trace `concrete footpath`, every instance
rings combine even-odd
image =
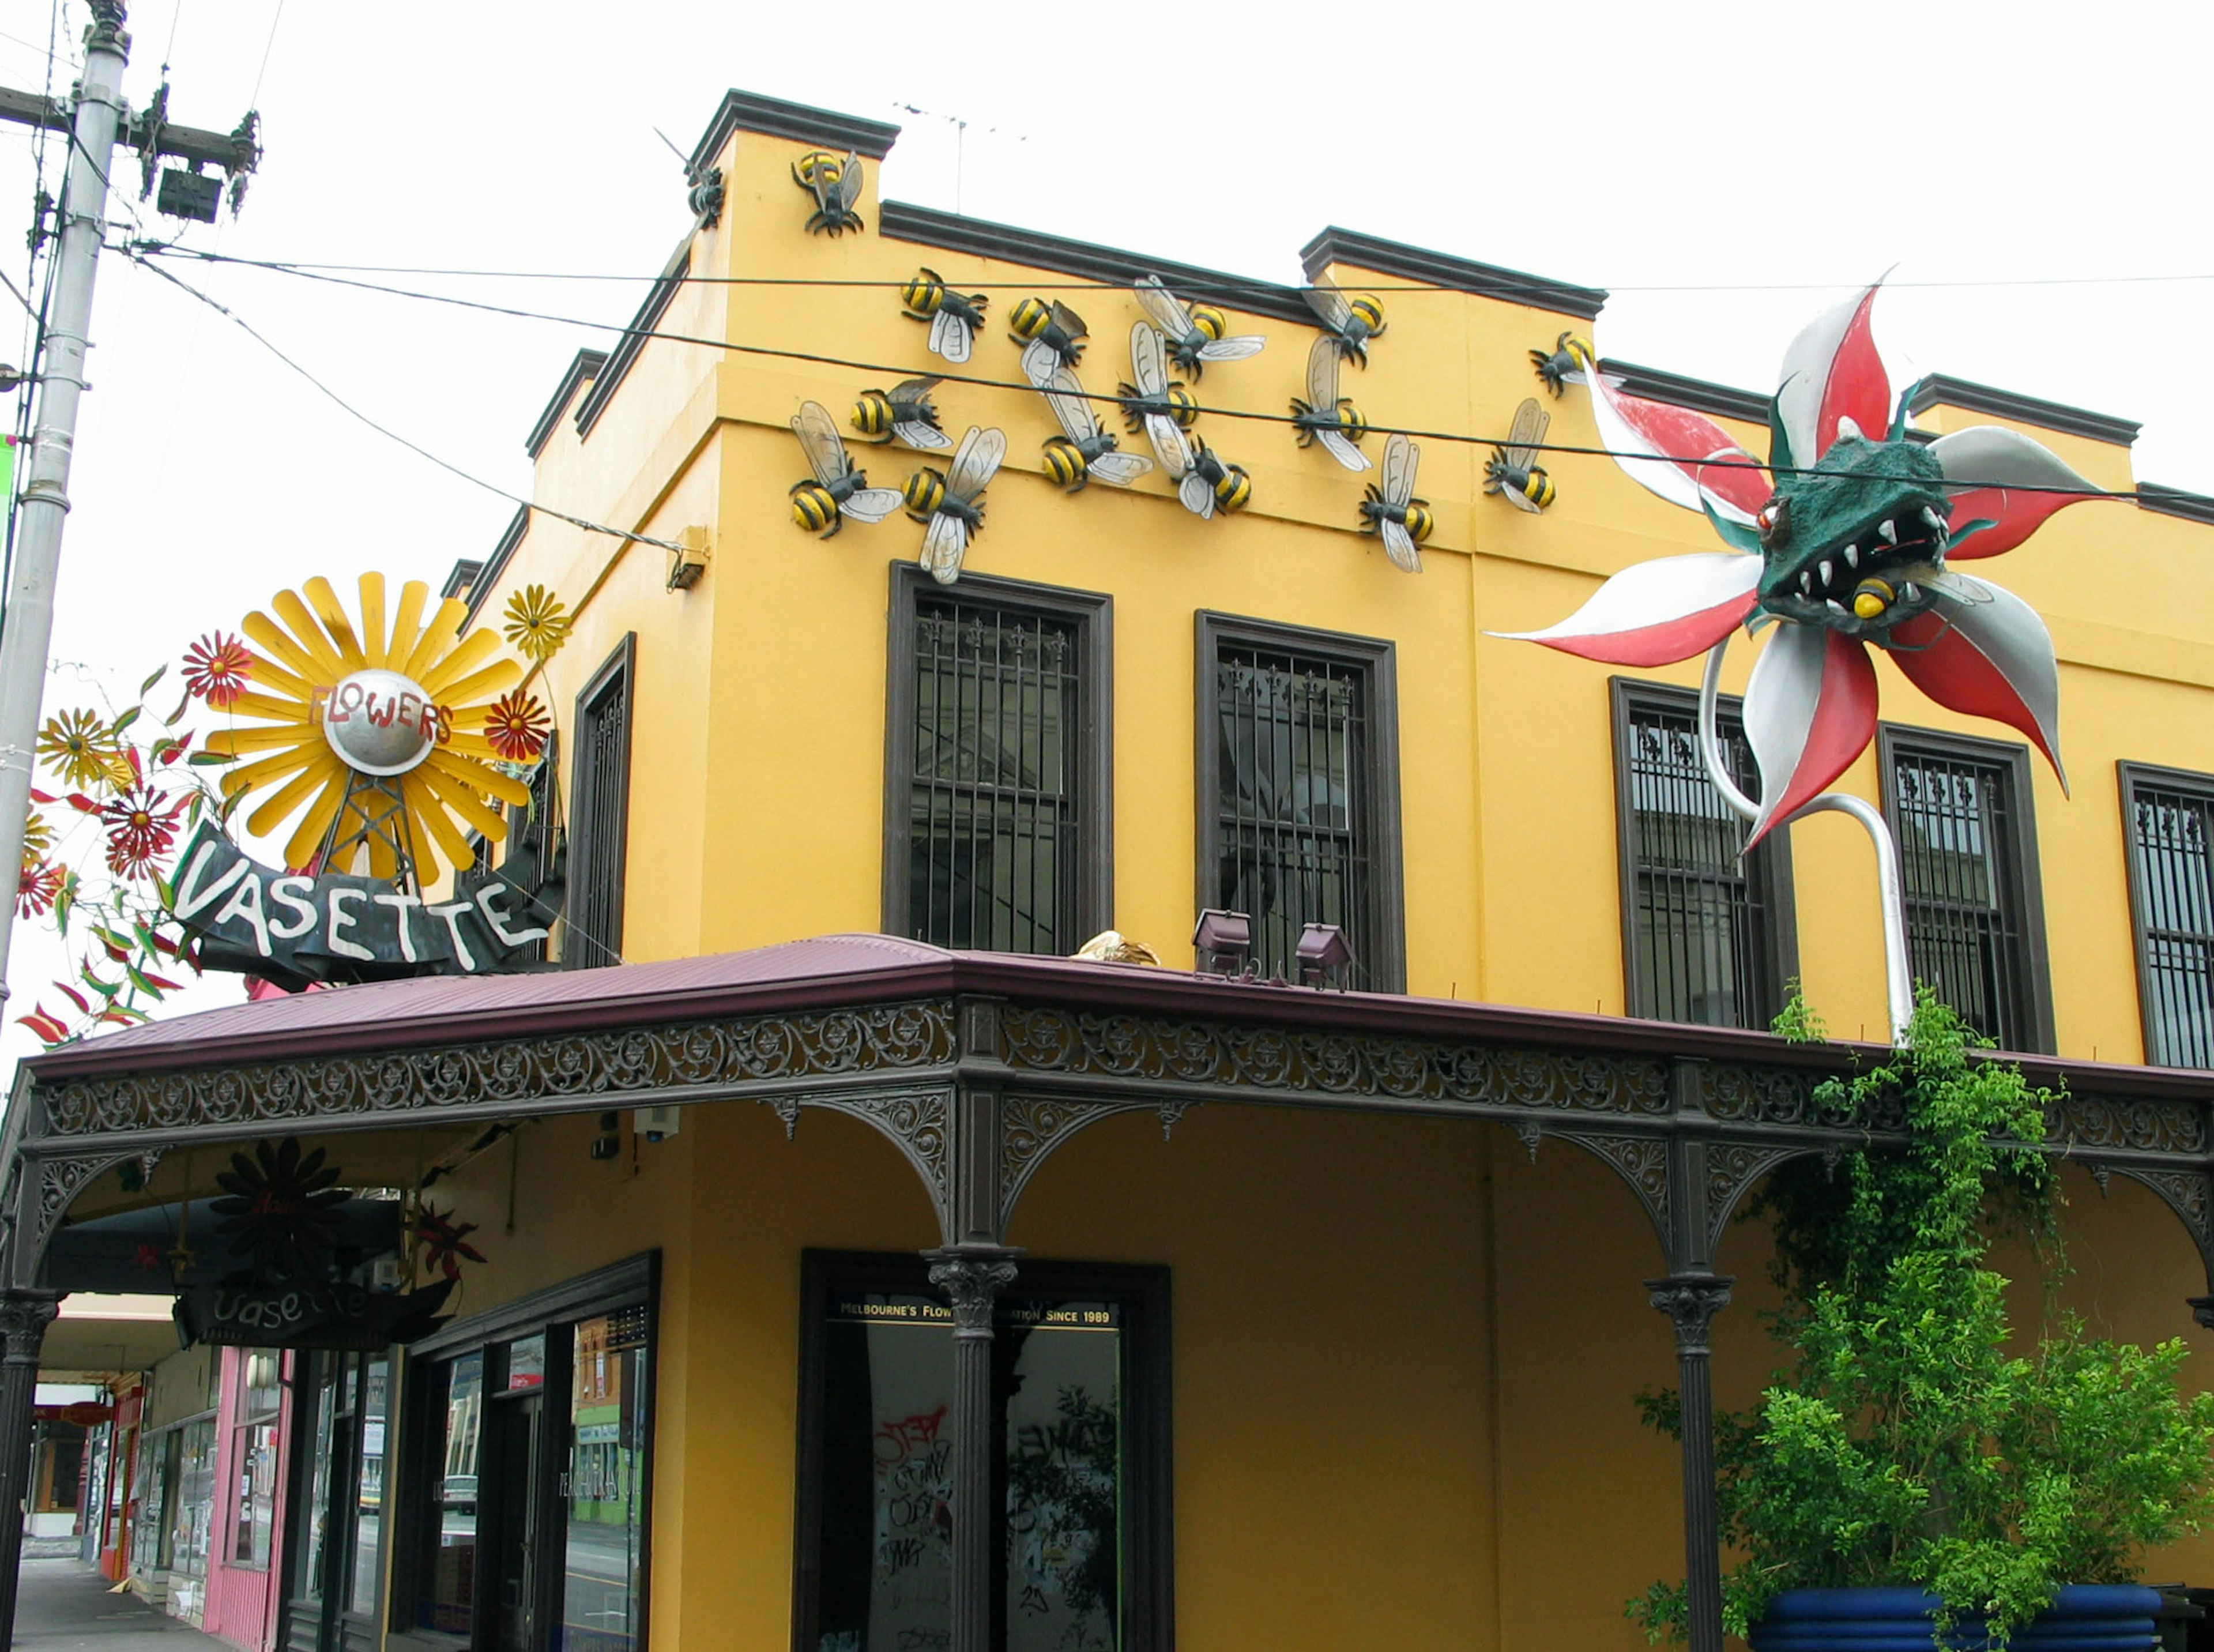
[[[14,1646],[40,1652],[152,1652],[151,1637],[166,1637],[162,1652],[231,1652],[225,1643],[156,1610],[132,1593],[110,1594],[113,1585],[93,1569],[73,1558],[26,1558],[21,1565]]]

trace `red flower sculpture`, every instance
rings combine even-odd
[[[253,656],[237,637],[217,631],[200,639],[189,647],[184,658],[186,670],[184,683],[188,693],[218,709],[227,708],[242,696],[251,676]]]
[[[169,799],[167,795],[143,784],[133,787],[102,806],[100,816],[108,833],[107,865],[118,876],[139,877],[154,870],[156,858],[168,853],[174,841],[177,817],[187,806],[187,798]]]
[[[26,865],[21,869],[16,898],[16,915],[26,918],[40,915],[51,909],[61,890],[64,874],[61,869],[49,861],[41,860]]]
[[[535,760],[544,748],[550,729],[550,718],[535,697],[518,688],[502,695],[486,713],[485,736],[496,752],[506,761],[519,762]]]
[[[449,1282],[459,1278],[461,1259],[483,1263],[486,1258],[466,1241],[467,1235],[477,1230],[474,1223],[455,1223],[450,1212],[441,1213],[425,1202],[417,1215],[417,1229],[424,1245],[423,1261],[426,1271],[436,1269]]]

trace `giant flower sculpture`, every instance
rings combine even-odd
[[[2058,510],[2101,493],[2039,442],[2001,427],[1974,426],[1922,444],[1909,440],[1869,329],[1875,286],[1807,326],[1788,349],[1772,408],[1771,455],[1765,468],[1701,414],[1624,395],[1578,349],[1605,445],[1623,455],[1625,471],[1662,499],[1704,513],[1732,550],[1657,559],[1611,577],[1576,613],[1554,627],[1516,636],[1598,661],[1641,668],[1677,663],[1716,647],[1738,627],[1774,628],[1749,677],[1742,720],[1763,783],[1752,842],[1820,795],[1866,749],[1876,731],[1877,686],[1869,648],[1882,648],[1911,682],[1941,706],[2011,725],[2036,743],[2066,783],[2058,753],[2058,671],[2049,631],[2021,598],[1950,565],[2014,549]]]

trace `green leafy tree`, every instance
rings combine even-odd
[[[1755,1211],[1773,1222],[1784,1304],[1771,1325],[1787,1363],[1754,1407],[1715,1419],[1722,1536],[1740,1557],[1723,1579],[1725,1625],[1742,1636],[1777,1592],[1793,1587],[1920,1586],[1942,1600],[1941,1628],[1960,1615],[1988,1616],[1995,1643],[2047,1605],[2061,1584],[2130,1582],[2142,1551],[2198,1529],[2214,1510],[2214,1395],[2180,1392],[2181,1339],[2146,1349],[2092,1337],[2047,1296],[2046,1325],[2032,1346],[2017,1348],[2004,1298],[2009,1282],[1988,1265],[1993,1234],[2015,1228],[2032,1240],[2051,1287],[2065,1273],[2052,1218],[2052,1167],[2040,1147],[2057,1093],[2029,1085],[2018,1067],[1983,1056],[1979,1040],[1924,989],[1904,1045],[1870,1071],[1824,1086],[1823,1105],[1862,1124],[1904,1124],[1904,1148],[1862,1148],[1833,1167],[1810,1162],[1773,1181]],[[1681,1637],[1686,1606],[1683,1586],[1659,1583],[1628,1607],[1654,1639]],[[1641,1396],[1647,1421],[1667,1434],[1679,1431],[1675,1395]],[[1790,1025],[1801,1037],[1820,1036],[1802,1009]]]

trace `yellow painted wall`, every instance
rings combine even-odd
[[[1529,1162],[1511,1139],[1450,1124],[1220,1108],[1198,1110],[1165,1147],[1144,1117],[1101,1124],[1044,1166],[1012,1234],[1040,1256],[1168,1263],[1175,1282],[1178,1629],[1190,1647],[1410,1644],[1506,1649],[1639,1645],[1619,1604],[1680,1564],[1674,1447],[1638,1429],[1630,1394],[1673,1374],[1667,1326],[1643,1301],[1658,1248],[1611,1169],[1557,1143]],[[1415,992],[1571,1010],[1624,1008],[1608,668],[1481,634],[1553,622],[1609,574],[1648,557],[1715,548],[1703,522],[1652,499],[1603,458],[1554,458],[1560,501],[1540,518],[1480,494],[1484,447],[1424,441],[1420,486],[1439,521],[1419,579],[1398,575],[1355,527],[1361,482],[1276,427],[1210,414],[1200,432],[1254,475],[1254,507],[1213,523],[1190,517],[1159,479],[1065,499],[1040,473],[1047,410],[1030,391],[946,384],[939,397],[949,432],[992,423],[1011,438],[969,570],[1114,595],[1115,925],[1183,963],[1193,904],[1193,613],[1202,608],[1393,639],[1398,648],[1409,985]],[[922,530],[901,517],[819,542],[791,524],[785,493],[806,472],[786,423],[806,397],[844,417],[860,389],[932,369],[922,332],[883,287],[688,287],[662,327],[881,365],[854,370],[663,341],[648,345],[587,441],[564,418],[538,465],[541,500],[654,538],[708,529],[713,560],[692,591],[665,590],[664,553],[539,517],[482,612],[533,581],[580,605],[578,633],[543,678],[566,731],[578,688],[627,632],[639,636],[626,957],[662,958],[878,925],[888,567],[914,554]],[[773,1117],[731,1106],[692,1110],[679,1140],[644,1151],[639,1177],[585,1160],[583,1121],[531,1127],[511,1239],[498,1152],[455,1184],[496,1251],[479,1288],[488,1303],[659,1243],[665,1254],[659,1477],[655,1499],[654,1645],[788,1645],[799,1250],[918,1247],[936,1236],[912,1172],[858,1123],[809,1116],[790,1145]],[[2034,787],[2061,1053],[2141,1058],[2115,762],[2214,768],[2214,539],[2193,523],[2104,503],[2076,507],[1986,572],[2049,616],[2062,662],[2063,739],[2074,796],[2040,766]],[[970,373],[1016,376],[1003,318],[1025,282],[1067,278],[878,237],[872,171],[864,234],[810,238],[786,167],[807,146],[741,132],[721,158],[729,189],[721,226],[694,239],[695,272],[852,281],[899,280],[924,261],[994,301]],[[1458,292],[1391,292],[1391,332],[1344,386],[1373,419],[1446,431],[1502,431],[1565,317]],[[1856,827],[1829,815],[1793,827],[1801,965],[1813,1003],[1839,1033],[1877,1032],[1884,1013],[1872,862]],[[2107,1200],[2071,1181],[2083,1311],[2140,1340],[2189,1330],[2180,1300],[2205,1285],[2180,1228],[2144,1190],[2116,1182]],[[1311,329],[1232,314],[1232,329],[1269,337],[1259,360],[1211,367],[1199,389],[1210,407],[1281,413],[1300,388]],[[1758,1235],[1736,1229],[1722,1257],[1745,1282],[1716,1332],[1719,1398],[1744,1404],[1767,1373]],[[1064,292],[1091,324],[1086,386],[1104,392],[1127,374],[1128,294]],[[1887,663],[1878,667],[1887,720],[2003,736],[1930,706]],[[2125,450],[2034,431],[2104,485],[2128,485]],[[1549,402],[1557,441],[1596,443],[1584,391]],[[922,457],[855,446],[874,483],[896,486]],[[2152,1569],[2205,1580],[2214,1551],[2193,1545]],[[1725,684],[1741,693],[1754,650],[1739,643]],[[1873,752],[1843,783],[1879,796]],[[1696,663],[1648,675],[1693,685]],[[1930,428],[1976,421],[1938,407]]]

